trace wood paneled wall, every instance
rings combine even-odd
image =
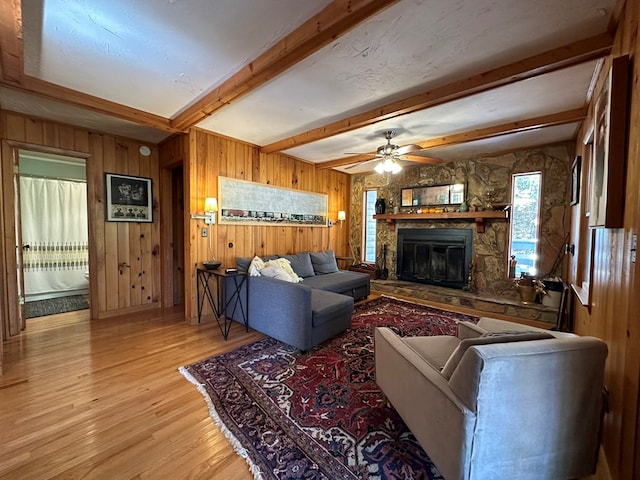
[[[607,465],[600,465],[598,478],[628,479],[640,477],[640,445],[638,437],[639,416],[638,411],[640,376],[640,323],[637,315],[640,281],[638,263],[631,261],[632,235],[637,234],[640,224],[640,89],[639,80],[640,72],[638,31],[640,15],[640,0],[627,0],[619,23],[611,56],[604,64],[595,92],[596,98],[611,64],[611,58],[629,53],[633,72],[628,73],[631,91],[626,183],[615,188],[625,188],[624,227],[617,229],[597,229],[592,237],[587,225],[588,220],[584,215],[585,205],[574,206],[572,214],[572,243],[578,247],[577,257],[572,264],[572,282],[581,282],[585,276],[589,256],[593,253],[590,308],[584,307],[575,299],[575,329],[578,334],[597,336],[608,343],[609,353],[604,380],[610,392],[610,410],[605,416],[603,444]],[[593,122],[589,120],[584,123],[576,145],[576,152],[588,158],[582,140],[587,137]],[[583,179],[588,178],[588,165],[583,165]],[[591,119],[593,114],[594,101],[590,103]],[[593,246],[589,249],[588,238],[593,238]],[[583,186],[589,188],[583,180]]]
[[[312,164],[281,154],[261,154],[256,146],[193,129],[187,137],[175,138],[171,142],[188,142],[189,161],[185,163],[185,205],[189,206],[185,216],[187,224],[185,228],[186,313],[189,318],[196,317],[196,286],[195,269],[198,263],[211,258],[218,258],[226,266],[235,266],[235,258],[261,255],[294,253],[305,250],[316,251],[331,249],[335,251],[337,256],[348,256],[348,220],[343,226],[325,227],[256,226],[215,225],[210,228],[209,237],[201,237],[201,229],[207,226],[200,220],[189,219],[191,213],[202,213],[205,198],[209,196],[218,197],[218,176],[222,176],[312,192],[328,194],[329,218],[336,220],[339,209],[349,212],[350,180],[348,175],[331,170],[319,170]],[[180,146],[174,146],[172,151],[181,150]]]
[[[16,321],[17,310],[15,237],[12,154],[15,149],[35,150],[86,158],[88,206],[91,316],[97,318],[117,315],[160,306],[161,291],[159,227],[162,219],[157,204],[159,180],[158,151],[156,146],[150,145],[152,152],[148,158],[138,153],[141,142],[94,132],[84,129],[28,117],[10,112],[0,112],[2,123],[1,137],[3,144],[2,152],[3,216],[4,252],[6,283],[2,293],[6,303],[4,310],[10,320],[5,323],[5,334],[13,335],[19,334],[20,326]],[[153,178],[154,223],[105,222],[104,172],[147,177]]]

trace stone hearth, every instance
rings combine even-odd
[[[380,293],[409,297],[432,302],[475,310],[477,315],[486,316],[498,315],[526,321],[542,322],[550,327],[556,325],[558,313],[557,309],[538,304],[523,304],[517,300],[506,298],[490,297],[460,290],[396,280],[378,280],[371,280],[371,289]]]

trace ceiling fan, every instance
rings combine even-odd
[[[377,157],[374,161],[380,160],[374,168],[375,171],[380,174],[388,172],[395,174],[401,171],[402,167],[397,160],[412,160],[406,154],[417,151],[423,150],[422,146],[415,144],[410,144],[402,146],[395,145],[391,143],[391,139],[396,135],[391,129],[383,133],[387,143],[378,147],[375,154],[371,153],[363,154]],[[423,161],[428,159],[421,157],[412,157],[417,160]],[[358,165],[358,164],[346,168],[352,168]],[[427,163],[434,163],[430,161]]]

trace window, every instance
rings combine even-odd
[[[363,209],[363,229],[362,236],[363,240],[362,257],[362,261],[365,262],[376,263],[376,220],[372,217],[375,213],[375,205],[377,198],[377,190],[365,190],[364,194]]]
[[[515,261],[515,270],[510,269],[509,275],[517,278],[524,274],[534,276],[538,273],[538,254],[541,187],[541,172],[529,172],[531,173],[516,174],[512,175],[512,212],[510,238],[510,259]]]

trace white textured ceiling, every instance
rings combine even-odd
[[[400,0],[257,88],[197,123],[200,128],[263,146],[443,85],[453,84],[486,71],[605,32],[616,0]],[[171,120],[332,2],[326,0],[43,0],[23,2],[24,74]],[[344,158],[346,152],[371,152],[384,142],[382,131],[392,129],[398,134],[393,143],[406,144],[584,107],[597,62],[591,61],[497,88],[286,150],[288,154],[314,163]],[[170,133],[8,89],[0,89],[1,107],[157,143]],[[570,124],[424,151],[424,155],[457,158],[572,139],[579,124]],[[336,167],[351,174],[363,168],[343,166]]]

